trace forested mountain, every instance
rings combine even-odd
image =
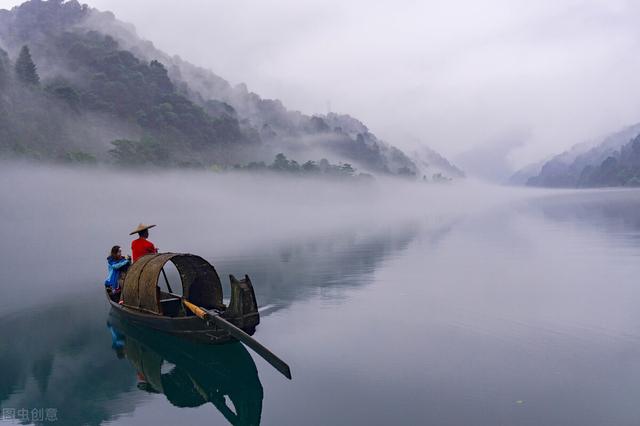
[[[425,180],[434,180],[436,181],[445,179],[461,179],[465,177],[465,173],[435,151],[423,145],[421,148],[413,152],[411,157],[416,163],[423,174],[422,178]]]
[[[558,155],[536,167],[531,167],[518,173],[512,177],[512,181],[520,180],[531,186],[554,187],[591,187],[614,186],[637,186],[640,182],[640,166],[637,162],[635,153],[638,148],[638,135],[640,135],[640,124],[635,124],[611,135],[595,146],[580,144],[568,151]]]
[[[32,0],[10,10],[0,10],[0,154],[35,158],[159,165],[188,165],[199,166],[244,164],[272,159],[280,151],[299,161],[326,157],[333,162],[348,162],[366,171],[422,177],[422,168],[400,150],[380,140],[361,122],[347,115],[332,114],[311,116],[288,110],[277,100],[263,99],[242,84],[234,86],[213,73],[161,52],[151,42],[140,39],[132,26],[118,21],[112,13],[98,11],[76,1],[49,0]]]

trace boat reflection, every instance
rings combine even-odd
[[[137,371],[138,389],[150,393],[163,393],[169,402],[176,407],[197,407],[211,402],[232,425],[259,425],[261,416],[263,395],[263,390],[254,361],[244,346],[238,342],[219,345],[202,345],[155,331],[138,328],[110,314],[107,325],[112,335],[112,346],[118,358],[127,359]]]

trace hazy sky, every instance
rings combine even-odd
[[[90,6],[111,10],[121,19],[135,24],[141,37],[152,40],[159,48],[211,69],[233,83],[246,82],[250,89],[265,97],[281,98],[288,107],[308,113],[332,111],[354,115],[388,141],[406,149],[422,141],[454,159],[495,158],[507,156],[507,163],[498,161],[494,167],[517,167],[565,149],[578,142],[596,139],[625,125],[640,121],[640,33],[640,2],[621,0],[535,0],[364,1],[220,0],[90,0]],[[2,8],[21,2],[0,0]]]

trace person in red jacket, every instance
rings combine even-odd
[[[158,252],[158,250],[152,242],[148,241],[149,234],[148,229],[157,226],[155,225],[147,225],[140,223],[136,229],[129,234],[131,235],[138,234],[139,238],[133,241],[131,245],[132,253],[132,258],[133,262],[134,262],[141,257],[148,254],[154,254]]]

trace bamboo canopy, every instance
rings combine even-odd
[[[126,274],[124,281],[122,299],[125,306],[155,314],[162,314],[160,306],[160,293],[157,283],[164,266],[169,261],[175,265],[180,275],[183,290],[182,294],[185,299],[208,309],[222,305],[222,289],[219,277],[214,267],[204,259],[196,255],[176,253],[163,253],[143,256],[131,265]]]

